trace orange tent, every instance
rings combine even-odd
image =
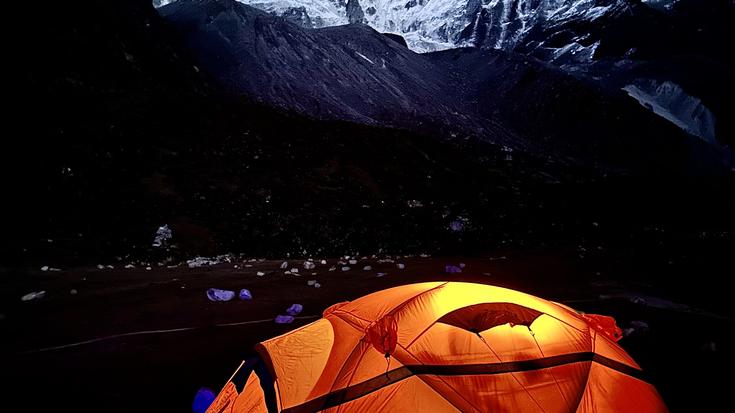
[[[261,369],[243,364],[210,407],[207,413],[284,412],[499,412],[666,412],[666,407],[654,387],[646,382],[640,367],[616,342],[621,333],[610,317],[580,314],[566,306],[512,290],[492,286],[457,282],[432,282],[397,287],[374,293],[351,302],[338,303],[324,311],[323,318],[296,330],[256,345],[262,364]]]

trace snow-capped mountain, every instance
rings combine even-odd
[[[355,23],[366,23],[381,32],[393,33],[402,35],[412,50],[419,52],[435,51],[464,46],[473,46],[511,50],[528,41],[535,41],[528,36],[535,32],[545,32],[550,27],[574,21],[592,22],[611,13],[621,13],[628,6],[639,1],[623,0],[237,0],[243,3],[277,15],[290,18],[296,16],[297,20],[308,27],[321,27]],[[569,40],[567,44],[555,48],[558,55],[576,54],[581,59],[591,59],[597,45],[594,41],[583,44],[587,38],[583,35]],[[643,2],[659,8],[668,8],[678,0],[644,0]],[[176,0],[154,0],[155,6],[162,6]],[[535,47],[546,47],[539,40]]]
[[[378,31],[402,36],[410,49],[419,53],[464,47],[513,51],[552,63],[570,73],[596,81],[605,78],[608,86],[622,90],[641,101],[642,91],[631,94],[629,86],[663,84],[671,86],[660,90],[676,90],[676,99],[672,93],[655,93],[656,105],[644,104],[649,109],[658,105],[661,109],[652,111],[706,141],[713,142],[713,135],[728,137],[729,123],[723,117],[725,105],[717,92],[722,87],[715,81],[704,84],[689,81],[696,78],[729,79],[723,72],[721,40],[728,37],[728,20],[733,8],[728,0],[236,0],[306,28],[320,28],[350,24],[366,24]],[[682,95],[687,97],[697,110],[681,110]],[[154,5],[162,6],[176,0],[154,0]],[[707,54],[706,58],[681,58]]]

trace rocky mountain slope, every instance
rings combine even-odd
[[[712,171],[723,166],[726,160],[710,144],[688,135],[674,125],[653,114],[621,90],[604,88],[593,82],[532,58],[508,52],[468,48],[419,55],[365,25],[357,24],[317,29],[305,28],[286,19],[267,14],[233,0],[181,0],[158,10],[168,22],[177,29],[202,67],[235,94],[322,119],[339,119],[371,124],[393,125],[432,134],[451,141],[473,138],[558,161],[576,163],[606,170],[657,171]]]
[[[606,87],[635,92],[630,95],[655,114],[695,136],[714,144],[733,145],[733,124],[728,113],[729,101],[725,97],[735,92],[734,72],[729,58],[727,40],[734,36],[731,23],[735,16],[735,8],[729,0],[389,0],[312,0],[302,1],[280,0],[238,0],[308,28],[341,25],[351,23],[365,23],[381,32],[401,34],[413,51],[423,52],[465,47],[514,51],[552,63],[575,75],[604,81]],[[156,0],[157,5],[169,4],[170,0]]]

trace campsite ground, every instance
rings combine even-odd
[[[579,310],[614,315],[623,329],[635,321],[645,321],[651,330],[633,334],[619,342],[645,369],[673,411],[705,411],[717,407],[728,398],[727,380],[719,378],[732,367],[733,319],[725,291],[713,292],[711,286],[698,286],[696,275],[683,276],[690,266],[699,266],[705,274],[718,269],[721,262],[703,268],[707,257],[692,255],[677,261],[643,262],[631,251],[607,251],[596,254],[581,254],[577,248],[551,251],[498,251],[477,257],[409,257],[379,264],[377,259],[363,259],[349,271],[327,271],[337,261],[333,259],[311,271],[304,271],[301,260],[291,260],[290,266],[299,266],[302,276],[285,275],[279,267],[282,261],[238,262],[202,268],[104,269],[82,268],[58,272],[4,270],[0,283],[1,310],[0,329],[9,359],[2,363],[11,385],[4,405],[23,405],[26,411],[74,411],[139,412],[188,411],[192,396],[201,385],[218,389],[242,359],[249,356],[256,342],[285,332],[314,320],[329,305],[393,286],[422,281],[451,280],[487,283],[516,289],[571,305]],[[208,302],[204,291],[211,287],[252,290],[253,301]],[[304,304],[303,318],[290,325],[277,325],[271,320],[293,303]],[[122,336],[64,348],[48,348],[122,333],[177,329],[185,330]],[[22,294],[45,289],[47,297],[31,302],[20,302]],[[445,264],[466,263],[463,274],[443,274]],[[652,286],[650,281],[671,276],[666,285]],[[320,281],[320,289],[306,285],[311,278]],[[396,269],[397,262],[405,263],[405,270]],[[265,320],[227,326],[216,325]]]

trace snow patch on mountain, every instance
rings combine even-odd
[[[371,64],[375,64],[372,60],[363,54],[359,52],[355,51],[355,52],[357,55]]]
[[[648,109],[671,122],[687,132],[715,145],[715,115],[697,98],[689,95],[678,85],[669,81],[661,82],[650,80],[641,80],[622,88],[628,94]]]

